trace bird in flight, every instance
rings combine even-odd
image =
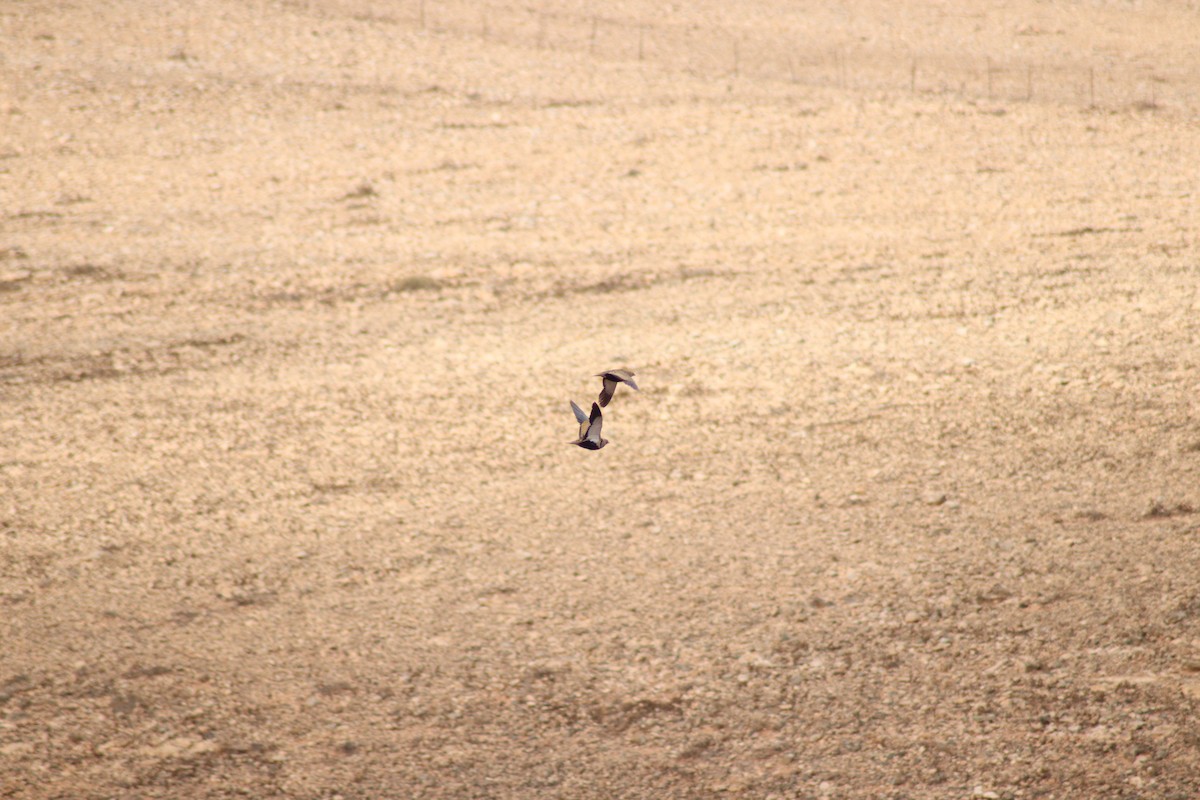
[[[635,373],[624,368],[609,370],[598,374],[603,380],[603,387],[598,399],[599,407],[605,407],[610,402],[619,383],[624,383],[636,391],[639,390],[633,379]]]
[[[583,410],[572,400],[571,406],[575,416],[580,425],[579,438],[571,443],[589,450],[599,450],[610,442],[606,439],[601,437],[601,430],[603,422],[602,415],[599,405],[594,402],[592,406],[590,416],[584,414]]]

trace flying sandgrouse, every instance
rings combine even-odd
[[[600,406],[593,402],[590,417],[586,415],[575,402],[571,400],[571,406],[575,416],[580,425],[579,438],[571,443],[589,450],[599,450],[609,443],[607,439],[601,437],[601,430],[603,422]]]
[[[598,399],[600,407],[606,407],[611,400],[618,384],[624,383],[634,390],[639,390],[633,379],[635,373],[626,369],[612,369],[597,375],[603,379],[603,387]]]

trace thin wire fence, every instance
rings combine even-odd
[[[1059,104],[1107,109],[1171,110],[1194,113],[1200,109],[1200,71],[1179,69],[1167,70],[1137,63],[1058,63],[985,56],[934,56],[883,47],[833,46],[814,40],[810,35],[788,31],[742,30],[671,21],[645,21],[536,6],[509,7],[456,0],[406,0],[376,8],[382,18],[419,29],[477,38],[506,45],[583,53],[602,60],[638,61],[707,78],[738,78],[780,81],[816,87],[836,87],[848,90],[950,95],[981,100]],[[362,4],[346,0],[327,4],[317,0],[309,0],[309,9],[362,10]]]

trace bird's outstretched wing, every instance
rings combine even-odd
[[[585,434],[581,434],[581,438],[600,444],[601,432],[603,422],[602,413],[598,404],[595,401],[592,406],[591,412]]]
[[[598,400],[600,407],[606,407],[611,400],[617,383],[617,381],[604,376],[602,390],[599,396]]]

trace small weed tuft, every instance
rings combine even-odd
[[[1149,508],[1143,515],[1143,519],[1151,519],[1168,518],[1177,516],[1188,515],[1196,513],[1196,508],[1187,502],[1182,503],[1168,504],[1160,499],[1156,499],[1151,503]]]
[[[83,263],[62,268],[63,273],[69,277],[76,278],[90,278],[99,280],[111,277],[110,273],[102,267],[89,263]]]
[[[367,181],[363,181],[353,190],[342,196],[339,200],[344,200],[363,199],[377,197],[378,193],[371,183]]]
[[[436,279],[426,276],[412,276],[393,282],[389,288],[389,293],[401,293],[423,291],[431,291],[441,289],[443,284]]]

